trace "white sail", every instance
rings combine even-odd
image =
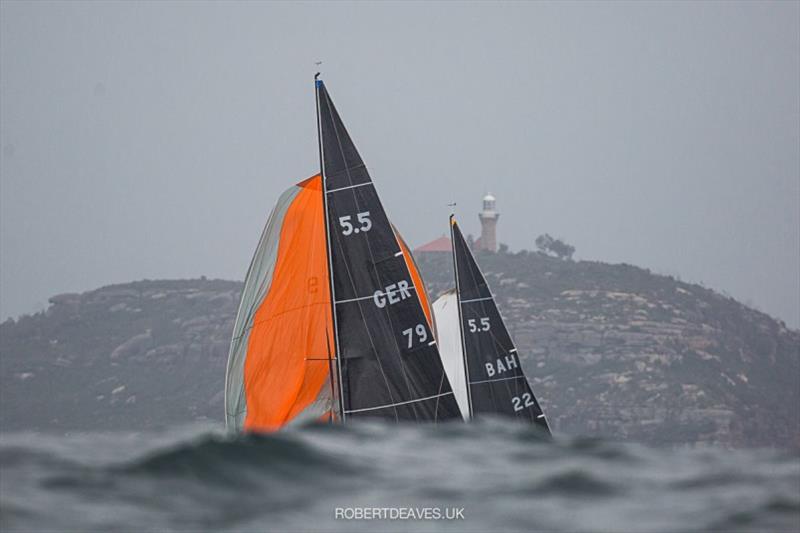
[[[432,306],[438,336],[437,342],[441,359],[447,376],[453,390],[455,398],[464,420],[469,420],[469,413],[468,394],[466,380],[458,304],[456,292],[452,289],[444,294],[435,301]]]

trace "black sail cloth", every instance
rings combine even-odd
[[[463,339],[463,351],[467,376],[468,395],[472,415],[489,414],[502,414],[533,423],[549,433],[549,428],[541,408],[530,387],[520,364],[519,356],[484,277],[455,219],[451,216],[451,227],[458,299],[460,307],[460,316]]]
[[[317,90],[322,168],[325,190],[336,335],[336,352],[341,394],[342,419],[346,420],[352,417],[378,417],[399,420],[433,421],[461,418],[441,362],[434,338],[396,236],[389,222],[366,167],[342,122],[324,84],[318,80]]]

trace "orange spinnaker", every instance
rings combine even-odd
[[[321,177],[317,175],[299,184],[300,190],[284,215],[275,267],[269,291],[254,316],[244,368],[244,382],[247,410],[244,428],[251,431],[270,431],[278,429],[301,413],[325,393],[330,382],[329,357],[335,357],[334,338],[331,310]]]
[[[395,233],[408,269],[410,274],[429,326],[432,328],[433,324],[431,314],[431,309],[426,287],[418,270],[415,262],[404,240],[395,229]]]

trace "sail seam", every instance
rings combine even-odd
[[[368,182],[347,186],[338,188],[327,191],[327,194],[355,188],[367,185],[373,185],[372,181]]]
[[[359,301],[372,298],[374,297],[374,295],[370,295],[370,296],[361,297],[344,300],[335,301],[334,303],[338,305],[338,304]]]
[[[470,382],[470,385],[489,383],[496,382],[512,380],[516,379],[525,378],[525,376],[523,375],[520,375],[516,376],[502,378],[499,378],[486,380]]]
[[[346,303],[350,302],[366,300],[367,299],[371,299],[375,297],[374,293],[373,295],[368,296],[360,297],[344,300],[335,301],[335,304]],[[406,290],[411,291],[416,291],[416,287],[412,286],[410,286],[406,288]]]
[[[451,390],[450,392],[443,393],[422,398],[415,399],[397,403],[393,403],[379,406],[345,411],[349,414],[352,413],[384,409],[386,408],[399,406],[408,404],[420,402],[449,395],[454,394]]]
[[[476,299],[461,300],[461,304],[467,303],[481,301],[493,300],[493,296],[488,296],[490,297],[474,298]]]

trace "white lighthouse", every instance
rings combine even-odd
[[[495,253],[497,249],[496,232],[496,227],[499,214],[496,210],[496,200],[494,196],[489,193],[483,197],[483,209],[479,214],[479,218],[482,226],[481,235],[477,248],[483,250],[487,250]]]

